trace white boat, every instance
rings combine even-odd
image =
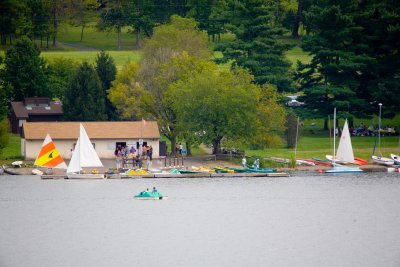
[[[391,157],[394,161],[395,166],[396,165],[400,165],[400,157],[398,155],[392,154],[391,153]]]
[[[336,143],[335,142],[336,136],[334,135],[333,144],[333,155],[337,155],[332,157],[333,168],[324,172],[328,173],[349,173],[362,172],[362,170],[357,167],[350,167],[337,164],[337,158],[341,162],[350,163],[354,163],[354,157],[347,121],[346,119],[339,145],[337,153],[335,153],[335,147]],[[334,110],[334,133],[336,129],[336,107]],[[328,154],[327,157],[328,159]]]
[[[42,145],[37,157],[34,163],[35,166],[44,167],[51,169],[55,168],[62,169],[67,169],[67,166],[64,161],[55,145],[55,144],[49,134],[47,134]],[[42,175],[43,173],[41,170],[35,169],[33,171],[32,169],[32,174],[38,175]]]
[[[329,173],[351,173],[362,172],[362,170],[357,167],[345,166],[339,164],[335,164],[333,168],[331,170],[327,170],[324,172]]]
[[[373,162],[377,164],[389,166],[391,166],[395,164],[394,160],[392,159],[380,156],[372,156]]]
[[[75,178],[80,179],[98,179],[105,178],[105,174],[98,173],[98,171],[94,170],[90,173],[86,173],[82,168],[89,168],[104,167],[98,156],[84,128],[82,124],[80,124],[80,130],[78,139],[70,161],[67,170],[67,177],[71,179]]]
[[[355,164],[354,155],[348,126],[347,119],[346,119],[342,132],[342,134],[339,142],[338,151],[337,149],[335,160],[332,155],[326,155],[326,157],[329,161],[333,162],[333,160],[340,164]]]

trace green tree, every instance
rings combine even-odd
[[[223,140],[231,140],[249,144],[255,143],[265,145],[273,139],[271,135],[278,129],[283,129],[283,120],[285,112],[279,105],[270,106],[266,110],[264,99],[265,95],[262,88],[255,84],[252,76],[245,71],[239,69],[234,72],[220,72],[215,68],[208,68],[198,73],[193,73],[185,80],[180,80],[170,85],[168,93],[172,94],[175,99],[173,106],[176,112],[179,123],[185,126],[188,130],[198,134],[205,144],[211,144],[213,147],[213,153],[219,153],[221,148],[221,144]],[[275,128],[270,128],[270,124],[269,120],[274,121]]]
[[[146,42],[143,51],[143,61],[140,63],[139,78],[142,87],[151,95],[152,103],[143,107],[143,111],[153,118],[158,120],[162,134],[168,138],[171,142],[171,146],[174,147],[179,131],[176,127],[176,118],[172,105],[173,99],[165,98],[165,93],[168,87],[168,85],[186,76],[190,71],[195,70],[202,69],[211,56],[211,51],[208,46],[207,34],[197,29],[197,23],[192,19],[182,18],[178,16],[172,16],[169,24],[160,26],[155,28],[152,38]]]
[[[0,153],[1,155],[2,151],[9,141],[9,137],[10,127],[8,118],[4,117],[1,117],[0,124]]]
[[[22,3],[20,1],[16,0],[2,0],[0,6],[0,29],[1,41],[1,45],[5,45],[7,40],[7,35],[10,39],[10,45],[11,43],[11,35],[15,33],[19,16]]]
[[[157,19],[155,16],[155,12],[159,7],[155,4],[159,1],[149,0],[136,0],[133,8],[129,9],[130,14],[127,14],[130,26],[132,27],[132,32],[135,34],[136,40],[135,46],[138,50],[141,46],[141,35],[144,33],[148,38],[152,34],[153,28],[156,24]]]
[[[97,24],[97,29],[104,31],[109,31],[114,29],[117,33],[118,39],[118,49],[122,49],[122,28],[127,25],[129,25],[129,19],[128,15],[131,11],[133,7],[132,2],[127,0],[114,0],[105,2],[105,6],[101,12],[99,20]]]
[[[9,93],[9,97],[15,101],[21,101],[24,97],[43,96],[49,96],[49,93],[46,81],[45,72],[45,62],[40,56],[40,51],[34,43],[30,39],[23,37],[17,41],[16,45],[7,50],[5,55],[4,68],[0,73],[4,83],[4,87]]]
[[[143,111],[144,107],[149,105],[150,99],[151,97],[148,92],[144,90],[138,78],[139,66],[136,62],[130,62],[124,66],[122,70],[117,73],[116,79],[112,83],[112,85],[108,92],[108,98],[115,107],[120,117],[125,120],[139,120],[145,115]]]
[[[67,18],[68,14],[70,14],[71,10],[71,6],[72,2],[68,0],[46,0],[46,4],[48,7],[50,11],[50,17],[49,15],[51,25],[52,37],[52,44],[55,48],[58,44],[58,42],[57,35],[58,37],[59,26],[60,22]]]
[[[105,102],[108,120],[117,120],[117,116],[115,108],[112,104],[107,97],[107,91],[110,89],[112,80],[115,80],[117,69],[115,65],[114,60],[110,55],[103,51],[102,51],[97,55],[96,60],[95,69],[101,81],[104,92]]]
[[[69,80],[76,71],[78,67],[78,63],[70,59],[62,58],[64,57],[59,57],[52,60],[48,62],[47,69],[46,73],[48,86],[50,95],[53,98],[57,98],[61,99],[65,95],[65,91],[68,84]]]
[[[73,24],[77,25],[81,27],[81,32],[80,39],[81,43],[83,40],[84,30],[88,23],[89,23],[96,20],[97,16],[96,12],[100,5],[99,1],[95,0],[80,0],[76,1],[72,8],[71,14],[72,13]]]
[[[79,67],[77,71],[70,80],[63,99],[64,119],[71,121],[101,121],[106,120],[107,117],[105,108],[104,97],[104,91],[100,80],[93,66],[86,62],[84,62]]]
[[[40,37],[41,43],[41,48],[43,45],[43,37],[49,35],[50,27],[49,22],[50,18],[50,14],[49,5],[43,0],[27,0],[27,4],[31,10],[31,15],[30,20],[31,18],[33,28],[32,30],[32,34],[34,38]]]
[[[400,28],[398,24],[400,13],[398,5],[391,1],[335,1],[327,0],[313,6],[305,13],[307,23],[312,31],[311,35],[304,37],[302,46],[304,50],[310,52],[313,58],[310,64],[298,64],[298,81],[305,94],[304,99],[308,108],[313,110],[315,115],[323,117],[331,113],[334,107],[357,116],[364,116],[376,110],[374,103],[383,102],[387,111],[397,112],[399,103],[392,97],[400,92],[400,85],[398,76],[400,72],[399,53],[398,54]]]
[[[283,29],[274,23],[274,1],[256,0],[246,0],[242,1],[228,0],[226,9],[223,14],[227,22],[226,29],[235,34],[235,39],[229,42],[220,44],[216,49],[222,51],[223,55],[222,63],[234,59],[233,66],[237,65],[249,69],[255,77],[255,81],[259,84],[269,83],[275,86],[279,92],[293,91],[291,74],[289,69],[291,64],[285,59],[284,52],[292,46],[277,41],[277,37],[283,35]]]

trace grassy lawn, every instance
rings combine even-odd
[[[301,63],[307,64],[305,63],[310,63],[312,58],[308,53],[303,51],[300,47],[295,47],[293,48],[285,53],[285,54],[287,58],[292,64],[292,68],[296,68],[298,59]]]
[[[2,150],[0,152],[0,164],[5,164],[18,160],[22,159],[21,154],[21,139],[19,135],[17,134],[10,134],[10,137],[8,145]]]
[[[101,50],[118,50],[117,41],[117,33],[114,31],[105,32],[97,30],[93,24],[88,25],[84,30],[83,39],[80,43],[81,27],[75,27],[67,24],[63,24],[59,32],[58,38],[59,42],[72,43],[78,44]],[[124,28],[122,31],[122,50],[130,50],[134,49],[135,43],[135,35],[128,32],[128,28]]]
[[[41,52],[41,56],[47,60],[51,60],[58,57],[62,57],[67,59],[71,59],[78,62],[88,61],[90,63],[94,63],[99,51],[71,51],[67,52],[63,51],[51,51],[49,52]],[[121,69],[123,65],[131,61],[139,61],[141,57],[141,53],[136,51],[106,51],[113,58],[118,69]]]

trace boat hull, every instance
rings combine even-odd
[[[394,160],[392,159],[386,158],[384,157],[372,156],[373,162],[377,164],[388,166],[390,166],[394,165]]]
[[[153,197],[142,197],[134,196],[135,199],[140,200],[162,200],[168,198],[163,196]]]
[[[161,200],[167,198],[161,194],[157,192],[143,192],[139,194],[134,196],[135,199],[140,200]]]
[[[357,167],[338,166],[337,166],[335,166],[330,170],[326,170],[325,173],[357,173],[362,172],[362,170]]]

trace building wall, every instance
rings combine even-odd
[[[140,140],[136,139],[125,139],[103,140],[99,140],[95,139],[91,140],[95,147],[96,152],[101,159],[110,159],[114,158],[114,153],[116,146],[116,142],[126,142],[128,146],[131,144],[135,144]],[[40,150],[44,140],[29,140],[21,139],[21,153],[26,160],[35,160]],[[77,140],[53,140],[57,148],[63,159],[68,160],[72,157],[72,150]],[[159,139],[145,139],[144,137],[143,141],[148,143],[148,145],[153,147],[153,157],[158,159],[159,155]]]

